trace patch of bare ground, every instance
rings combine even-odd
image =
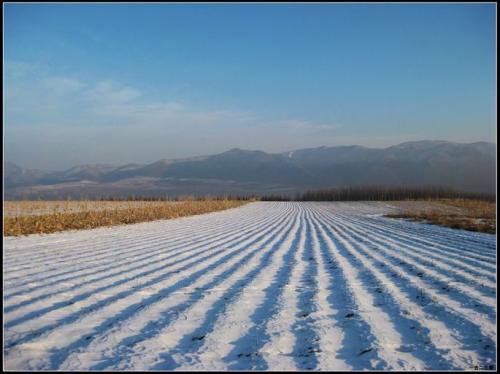
[[[496,234],[496,202],[464,199],[441,199],[439,200],[407,201],[397,201],[390,203],[401,210],[397,213],[387,214],[386,216],[392,218],[402,218],[439,225],[452,228]]]
[[[90,229],[102,226],[109,226],[123,224],[129,224],[164,219],[168,219],[207,213],[238,207],[249,202],[241,200],[203,200],[199,201],[135,201],[131,202],[125,201],[75,201],[71,202],[57,201],[44,202],[34,201],[6,202],[4,213],[4,236],[15,236],[39,233],[49,233],[68,230],[81,229]]]

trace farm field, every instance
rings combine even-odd
[[[88,230],[4,238],[4,369],[11,370],[342,370],[384,369],[407,370],[496,369],[496,236],[383,217],[399,209],[386,202],[253,202],[237,208],[189,217]]]
[[[91,229],[103,226],[111,226],[144,222],[162,219],[169,219],[212,212],[242,206],[247,201],[237,200],[208,200],[158,201],[9,201],[5,202],[4,219],[4,236],[13,236],[33,234],[44,234],[79,229]]]
[[[14,217],[63,213],[75,213],[91,211],[118,210],[122,210],[157,207],[162,205],[166,206],[178,204],[180,202],[172,201],[166,201],[162,202],[154,201],[110,201],[88,200],[78,201],[80,200],[62,200],[48,201],[41,200],[37,201],[4,201],[4,217]]]
[[[496,205],[495,201],[483,201],[467,199],[444,199],[440,200],[433,200],[427,201],[423,200],[417,201],[394,201],[390,202],[392,206],[399,207],[401,211],[387,215],[388,217],[397,218],[404,218],[423,222],[436,224],[447,227],[462,229],[470,231],[476,231],[494,234],[496,233]]]

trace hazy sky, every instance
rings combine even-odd
[[[410,140],[439,139],[464,142],[496,140],[496,29],[494,4],[195,4],[12,4],[4,4],[4,141],[6,158],[25,167],[58,170],[85,163],[106,163],[151,162],[161,159],[216,153],[235,147],[275,152],[313,146],[358,144],[379,147]]]

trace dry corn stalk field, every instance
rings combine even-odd
[[[442,200],[418,201],[405,201],[391,202],[391,204],[400,208],[401,212],[389,214],[388,217],[397,218],[407,218],[412,220],[435,224],[442,226],[463,230],[483,232],[492,234],[496,233],[496,202],[461,199],[440,199]]]
[[[96,211],[120,209],[145,208],[157,206],[160,204],[175,204],[180,202],[174,201],[112,201],[78,200],[34,201],[6,201],[4,204],[4,216],[10,217],[32,215],[42,215],[58,213],[72,213],[88,211]]]
[[[168,219],[206,213],[237,207],[246,203],[245,201],[227,200],[204,200],[202,201],[60,201],[9,201],[4,203],[4,236],[13,236],[40,233],[48,233],[76,229],[89,229],[104,226],[135,223],[163,219]]]

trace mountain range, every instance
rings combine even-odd
[[[153,196],[200,195],[294,193],[308,189],[368,185],[436,185],[450,187],[460,190],[478,192],[494,192],[496,185],[496,144],[485,142],[463,144],[445,141],[425,141],[408,142],[385,148],[370,148],[357,145],[310,148],[281,153],[269,153],[235,148],[219,154],[179,159],[165,159],[149,164],[130,164],[119,166],[105,164],[79,165],[64,171],[48,171],[25,169],[10,162],[4,162],[4,195],[5,199],[30,198],[67,198],[111,196],[122,197],[133,195]]]

